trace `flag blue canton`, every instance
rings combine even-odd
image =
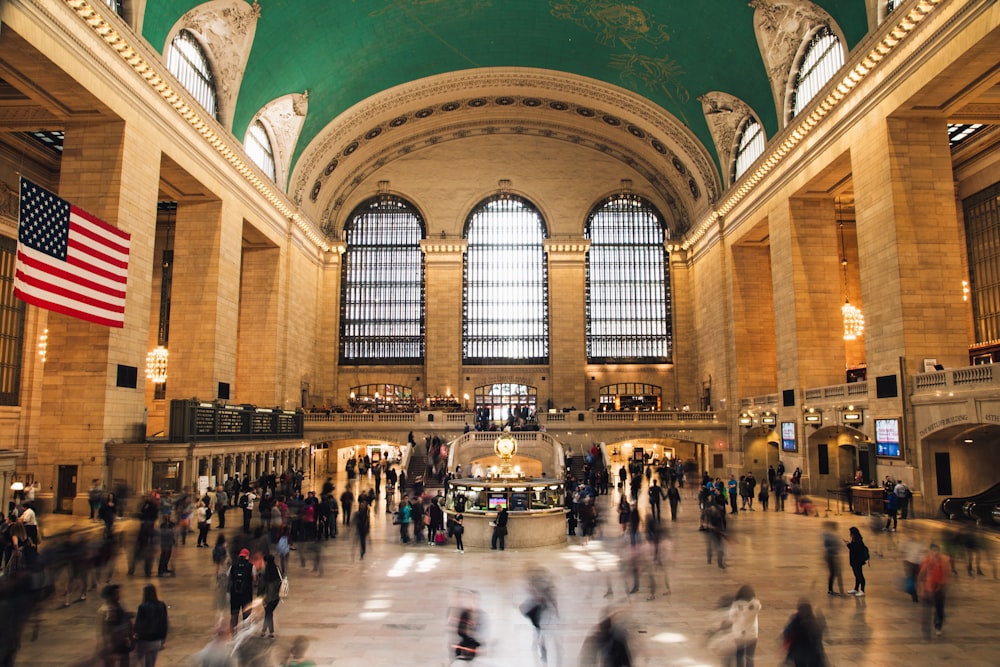
[[[70,203],[37,186],[29,181],[21,179],[21,218],[19,226],[19,241],[26,246],[65,262],[67,255],[70,215]]]

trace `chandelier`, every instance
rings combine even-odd
[[[145,374],[146,378],[155,384],[164,384],[167,380],[168,351],[164,346],[159,345],[147,354]]]
[[[848,295],[848,280],[846,248],[844,237],[844,225],[842,214],[841,200],[837,197],[837,216],[840,233],[841,253],[841,263],[843,271],[844,289],[844,295],[845,301],[841,309],[844,329],[843,340],[852,342],[864,334],[864,316],[860,309],[850,303]]]

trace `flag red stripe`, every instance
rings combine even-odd
[[[106,248],[121,254],[128,256],[128,248],[123,248],[111,243],[107,243],[106,238],[85,227],[71,221],[68,241],[68,246],[95,256],[109,263],[123,267],[127,266],[127,261],[122,261],[113,255],[105,254],[101,249]],[[89,245],[74,236],[84,237],[94,243]]]
[[[27,285],[33,286],[43,291],[57,296],[61,296],[76,302],[97,307],[114,312],[124,312],[124,304],[120,305],[103,300],[94,298],[44,281],[18,270],[15,274],[15,278],[21,282]],[[124,297],[124,292],[122,292],[120,297]]]
[[[110,225],[102,220],[83,210],[71,204],[70,207],[71,221],[72,223],[72,216],[76,215],[99,227],[122,240],[126,245],[118,246],[119,252],[128,253],[128,243],[130,239],[130,234]],[[115,245],[112,239],[104,238],[101,243],[110,246]]]
[[[72,282],[86,288],[106,294],[114,298],[124,298],[126,294],[125,289],[117,289],[106,284],[92,281],[81,276],[77,273],[64,270],[38,261],[26,253],[19,251],[18,256],[19,263],[26,265],[40,272]],[[47,283],[38,282],[39,286],[49,287]],[[115,282],[124,283],[124,281],[115,276]]]
[[[96,315],[89,311],[79,310],[71,308],[59,303],[49,302],[33,295],[28,295],[15,289],[15,296],[28,303],[51,311],[56,312],[76,318],[110,327],[123,328],[124,324],[123,319],[119,320],[104,318]]]
[[[66,263],[73,266],[78,267],[88,273],[92,274],[96,277],[104,278],[111,282],[125,284],[127,279],[126,275],[114,272],[97,265],[88,262],[85,257],[80,257],[80,251],[110,263],[119,265],[122,268],[127,269],[127,262],[118,262],[108,259],[94,252],[90,249],[75,242],[71,238],[67,246],[74,251],[67,253]]]

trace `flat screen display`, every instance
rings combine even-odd
[[[530,509],[529,504],[529,497],[528,493],[522,492],[512,492],[510,499],[510,511],[516,512],[519,511],[526,511]]]
[[[791,452],[797,451],[796,430],[796,426],[795,422],[781,422],[781,433],[782,451]]]
[[[488,509],[492,511],[497,511],[508,506],[508,497],[506,493],[500,492],[499,493],[491,492],[488,497]]]
[[[875,419],[876,455],[880,457],[890,457],[897,458],[901,457],[900,437],[899,428],[899,420],[895,418],[891,419]]]

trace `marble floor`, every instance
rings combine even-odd
[[[722,661],[707,648],[706,633],[718,624],[718,602],[746,583],[753,586],[761,603],[757,665],[778,665],[783,659],[780,633],[801,598],[811,601],[826,619],[825,647],[831,665],[908,666],[953,664],[968,667],[1000,664],[1000,646],[995,625],[1000,607],[1000,583],[996,575],[997,544],[992,533],[986,536],[993,549],[983,563],[984,576],[968,576],[963,555],[948,595],[944,634],[925,639],[920,621],[925,605],[913,603],[902,589],[901,552],[909,539],[927,545],[951,527],[947,522],[925,519],[900,521],[897,533],[872,532],[871,519],[820,507],[820,518],[785,512],[746,511],[730,517],[727,569],[707,565],[704,535],[698,531],[697,503],[687,488],[676,524],[663,519],[671,537],[663,570],[644,564],[638,593],[630,594],[621,566],[630,549],[615,520],[616,494],[600,497],[599,506],[609,520],[600,536],[586,544],[572,537],[565,547],[498,551],[470,547],[458,554],[453,546],[402,545],[387,513],[375,512],[371,548],[362,562],[355,542],[342,537],[321,546],[322,575],[300,565],[297,551],[289,561],[290,596],[276,609],[272,664],[280,665],[293,638],[302,634],[312,641],[307,655],[319,665],[366,667],[397,664],[452,665],[449,648],[455,639],[448,612],[457,600],[475,599],[484,621],[478,631],[485,645],[475,664],[528,666],[543,664],[533,647],[533,628],[518,609],[528,596],[526,573],[543,566],[554,583],[559,613],[548,629],[548,665],[579,665],[582,644],[597,622],[610,612],[626,630],[635,665],[717,665]],[[175,577],[152,579],[169,608],[171,632],[158,666],[194,665],[193,656],[210,640],[217,615],[214,571],[210,549],[196,549],[194,536],[175,551]],[[84,664],[95,648],[97,591],[65,608],[61,591],[40,608],[37,639],[27,632],[16,665],[48,667]],[[835,521],[837,533],[846,539],[850,525],[859,526],[873,554],[865,597],[827,596],[821,537],[824,520]],[[146,578],[126,576],[123,555],[115,569],[126,609],[137,608]],[[68,518],[45,517],[51,530],[67,528]],[[844,551],[845,587],[853,583]],[[237,530],[236,512],[229,517],[228,533]],[[650,595],[650,572],[657,583],[656,595]],[[86,519],[75,519],[80,530],[91,526]]]

